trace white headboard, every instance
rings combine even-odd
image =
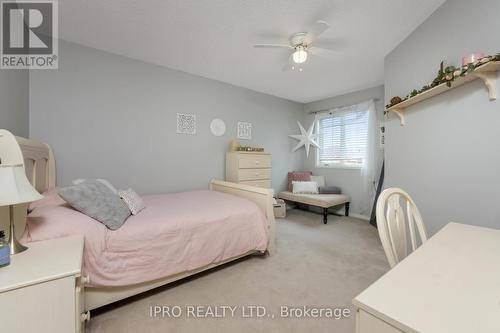
[[[19,137],[15,137],[18,142],[22,152],[26,175],[32,185],[41,193],[53,188],[56,186],[56,173],[54,156],[51,148],[46,144]]]
[[[55,187],[56,183],[56,173],[54,156],[49,145],[20,137],[14,137],[10,132],[0,129],[0,161],[4,164],[24,164],[27,177],[32,185],[41,193]],[[25,230],[26,212],[27,204],[15,205],[15,218],[16,232],[18,239]],[[8,207],[0,207],[0,230],[8,230]]]

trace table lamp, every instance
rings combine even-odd
[[[31,202],[43,198],[32,186],[29,182],[26,176],[23,164],[0,164],[0,206],[9,206],[10,225],[9,230],[9,242],[11,255],[25,251],[27,248],[18,242],[15,235],[14,214],[14,205],[18,204]]]

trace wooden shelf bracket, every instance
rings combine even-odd
[[[490,101],[493,101],[497,99],[497,73],[495,72],[479,72],[473,74],[483,81],[487,88],[489,92],[489,97]]]
[[[399,117],[400,121],[400,125],[402,126],[404,126],[406,125],[405,114],[404,115],[405,111],[404,109],[392,109],[394,110],[389,111],[394,113]]]

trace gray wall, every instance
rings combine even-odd
[[[210,179],[214,177],[224,179],[225,154],[230,140],[236,137],[236,125],[239,120],[253,123],[253,141],[242,140],[242,144],[262,146],[273,155],[273,186],[276,191],[286,188],[286,171],[300,169],[303,165],[301,152],[290,153],[294,143],[287,135],[297,131],[296,120],[302,120],[304,105],[245,89],[77,45],[62,41],[59,45],[60,59],[59,70],[48,71],[32,71],[30,83],[31,90],[30,137],[49,143],[54,149],[58,171],[58,183],[63,186],[78,177],[105,177],[121,188],[131,187],[142,193],[157,193],[206,188]],[[197,135],[176,135],[176,113],[195,113],[197,117]],[[223,137],[215,137],[210,133],[209,124],[213,118],[222,118],[226,123],[227,131]]]
[[[435,232],[451,221],[500,228],[500,211],[498,207],[500,196],[500,156],[498,152],[500,140],[500,101],[490,102],[484,85],[479,81],[455,89],[407,109],[407,126],[401,127],[398,120],[392,117],[386,124],[387,131],[385,152],[386,160],[386,178],[385,187],[397,186],[407,190],[415,200],[431,233]],[[496,0],[484,0],[472,7],[469,0],[449,0],[393,51],[385,58],[385,95],[387,100],[396,95],[403,96],[414,88],[420,87],[434,78],[441,60],[446,60],[448,64],[459,64],[463,55],[475,51],[481,51],[487,54],[494,54],[500,51],[500,21],[498,17],[500,2]]]
[[[9,130],[16,135],[26,137],[29,135],[29,70],[4,69],[0,69],[0,128]]]
[[[348,194],[352,197],[351,208],[352,213],[368,217],[372,211],[361,208],[361,204],[364,193],[363,186],[361,182],[361,169],[325,168],[316,168],[316,148],[305,162],[305,169],[310,170],[317,175],[325,175],[328,184],[333,185],[340,186],[344,193]],[[379,86],[323,100],[305,104],[304,109],[304,116],[306,120],[306,125],[309,127],[315,117],[308,112],[329,109],[356,104],[371,99],[377,99],[376,103],[376,107],[379,119],[382,119],[383,111],[384,86]],[[380,165],[383,158],[383,152],[378,149],[378,160]],[[375,173],[379,175],[379,170]]]

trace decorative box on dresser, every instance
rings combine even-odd
[[[271,154],[258,152],[245,152],[235,151],[235,152],[226,152],[226,181],[245,184],[265,188],[271,188],[272,160]]]
[[[3,332],[30,333],[57,333],[84,332],[84,324],[90,317],[89,313],[84,313],[84,285],[89,279],[82,276],[82,261],[84,242],[82,236],[72,236],[44,241],[29,243],[27,251],[12,256],[10,265],[0,268],[0,323]]]

